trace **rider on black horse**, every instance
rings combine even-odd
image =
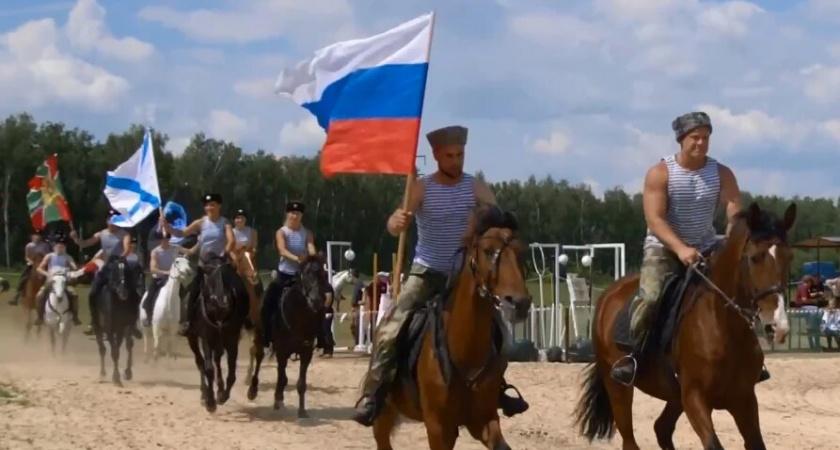
[[[166,232],[176,237],[180,237],[198,234],[199,260],[204,261],[212,257],[224,257],[232,251],[235,241],[231,224],[221,213],[222,195],[215,193],[210,193],[205,195],[203,199],[205,215],[201,218],[196,220],[182,230],[174,229],[165,217],[161,217],[161,225]],[[204,277],[204,269],[200,263],[188,290],[187,300],[182,306],[179,335],[186,336],[190,328],[190,324],[195,312],[201,287]],[[222,267],[228,273],[225,279],[237,284],[231,287],[238,293],[245,293],[245,287],[240,284],[241,279],[229,261]],[[250,321],[246,319],[245,324],[247,328],[251,328]]]
[[[9,301],[9,305],[18,305],[20,296],[34,268],[34,261],[37,256],[45,257],[51,250],[49,243],[45,240],[41,229],[35,229],[31,236],[31,242],[26,245],[25,250],[25,256],[26,266],[21,274],[16,293],[13,299]]]
[[[128,231],[115,225],[113,218],[121,214],[115,210],[110,209],[106,228],[96,233],[87,239],[80,239],[75,231],[71,231],[70,236],[79,247],[84,248],[94,245],[98,242],[101,248],[100,253],[106,264],[97,271],[89,296],[89,307],[91,314],[91,322],[89,328],[83,334],[92,335],[98,326],[98,312],[97,299],[100,292],[108,283],[108,266],[123,257],[129,265],[129,269],[133,271],[138,278],[135,282],[142,285],[143,280],[142,273],[136,263],[132,263],[126,259],[130,254],[132,243],[132,237]],[[135,338],[142,339],[142,333],[134,326],[133,334]],[[138,302],[140,293],[138,292]]]

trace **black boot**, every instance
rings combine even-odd
[[[44,325],[44,321],[46,302],[46,297],[47,293],[45,290],[42,294],[37,296],[36,298],[37,314],[37,318],[34,325],[39,326]]]
[[[98,328],[98,310],[96,306],[96,298],[99,288],[97,284],[97,280],[95,278],[94,282],[94,286],[90,293],[88,298],[89,308],[91,318],[90,324],[88,328],[82,333],[88,336],[93,336]]]
[[[78,313],[78,298],[74,295],[68,295],[70,303],[72,316],[72,321],[74,326],[79,326],[83,323],[79,320]]]
[[[382,409],[385,403],[385,399],[387,392],[386,386],[379,386],[373,390],[372,394],[367,394],[360,399],[356,406],[352,419],[356,422],[366,427],[372,426]]]
[[[623,356],[616,361],[612,368],[611,375],[613,379],[624,385],[629,387],[633,385],[637,371],[638,359],[642,352],[646,336],[643,335],[635,339],[633,351],[630,354]]]
[[[506,417],[511,417],[517,414],[523,413],[529,409],[529,404],[524,399],[519,392],[517,388],[512,385],[508,384],[503,380],[499,395],[499,406]],[[513,389],[516,393],[518,397],[513,397],[506,394],[507,389]]]
[[[21,291],[17,291],[15,295],[11,300],[9,300],[8,304],[12,306],[17,306],[19,303],[19,299],[21,295]]]
[[[766,368],[766,366],[763,366],[760,373],[758,381],[758,383],[769,380],[770,376],[769,372]]]

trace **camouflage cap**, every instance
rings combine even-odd
[[[444,127],[427,133],[427,139],[430,145],[433,149],[445,146],[454,145],[458,145],[463,146],[467,144],[468,128],[461,126],[455,125],[453,126]]]
[[[709,128],[710,134],[712,130],[712,126],[710,118],[705,112],[692,112],[681,115],[672,122],[672,128],[675,133],[676,142],[681,142],[684,136],[697,128],[705,126]]]

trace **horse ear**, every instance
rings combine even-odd
[[[789,231],[795,223],[797,212],[797,207],[796,203],[791,203],[784,213],[783,224],[785,231]]]
[[[757,203],[753,201],[748,208],[747,223],[750,230],[755,230],[759,227],[761,219],[761,210]]]
[[[517,231],[518,227],[518,220],[516,216],[513,212],[509,211],[504,211],[504,223],[505,227],[510,229],[513,231]]]

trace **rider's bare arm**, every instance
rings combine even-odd
[[[68,264],[73,271],[77,270],[78,268],[73,257],[68,255]]]
[[[123,237],[122,239],[123,251],[121,256],[126,257],[130,254],[131,246],[131,235],[127,232]]]
[[[180,238],[186,236],[197,234],[200,232],[202,222],[204,218],[200,218],[195,220],[189,225],[183,229],[179,230],[174,228],[169,223],[162,219],[162,223],[165,231],[171,235]]]
[[[90,238],[86,239],[81,239],[75,234],[75,230],[71,232],[71,237],[74,241],[79,247],[84,248],[88,247],[98,242],[99,242],[101,231],[93,234]]]
[[[667,208],[667,193],[668,173],[666,164],[663,161],[650,168],[645,178],[643,194],[643,207],[645,219],[648,227],[654,235],[662,241],[666,247],[676,252],[686,245],[675,233],[666,220]]]
[[[33,253],[32,246],[28,244],[25,248],[25,260],[28,265],[33,265],[34,263]]]
[[[314,235],[311,231],[307,230],[307,251],[309,255],[315,255],[317,252],[315,245],[315,242]]]
[[[252,228],[252,242],[248,249],[252,256],[256,254],[258,246],[258,235],[257,230]]]
[[[150,256],[150,272],[153,274],[168,275],[168,272],[159,269],[158,258],[158,253],[153,251]]]
[[[46,269],[52,256],[52,252],[42,259],[42,260],[36,269],[37,272],[46,277],[49,277],[49,274]]]
[[[282,229],[278,229],[276,233],[276,247],[280,256],[284,257],[296,262],[299,262],[299,257],[288,250],[286,243],[285,235],[282,231]]]
[[[409,195],[406,211],[411,215],[415,214],[419,210],[422,205],[422,200],[424,196],[425,186],[423,180],[415,180]],[[396,224],[394,214],[392,214],[389,218],[386,226],[389,233],[393,236],[398,236],[402,230],[399,230]],[[406,226],[410,225],[410,216],[409,218],[409,222]],[[403,208],[401,205],[399,209]]]
[[[719,175],[721,182],[720,199],[721,205],[725,207],[727,219],[726,236],[729,236],[731,230],[734,224],[734,217],[741,209],[741,193],[736,179],[731,169],[719,163]]]
[[[495,196],[493,192],[488,185],[484,182],[476,178],[474,181],[474,192],[478,205],[495,205],[497,204]]]
[[[225,232],[226,240],[225,253],[230,254],[234,251],[236,241],[235,237],[233,233],[233,227],[229,224],[225,224]]]

